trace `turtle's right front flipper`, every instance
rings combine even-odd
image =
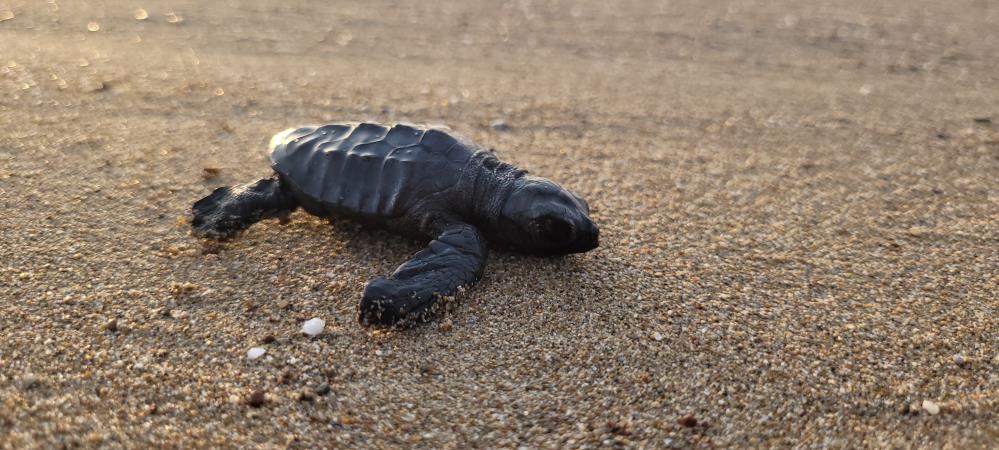
[[[391,325],[410,317],[420,317],[427,313],[439,298],[454,295],[459,288],[469,286],[480,279],[486,260],[486,244],[480,233],[473,225],[457,224],[446,228],[444,232],[425,249],[417,253],[387,278],[380,277],[371,281],[366,285],[359,309],[359,321],[366,325]]]
[[[269,178],[247,184],[218,188],[208,196],[196,202],[192,207],[192,233],[201,237],[224,238],[243,230],[263,219],[287,216],[298,207],[298,202],[282,188],[277,178]]]

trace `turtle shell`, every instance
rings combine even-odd
[[[471,146],[443,130],[403,124],[388,126],[372,123],[346,123],[302,127],[278,133],[271,141],[270,157],[273,168],[305,207],[315,213],[335,213],[372,218],[388,219],[401,216],[419,200],[451,188],[457,183],[474,150]]]

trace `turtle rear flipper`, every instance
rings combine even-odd
[[[365,325],[386,326],[395,324],[408,318],[422,318],[428,313],[439,298],[454,295],[458,289],[475,283],[481,276],[486,260],[486,244],[478,230],[471,225],[457,224],[449,227],[425,249],[415,254],[410,260],[403,264],[388,278],[378,277],[366,285],[359,309],[359,322]]]
[[[243,230],[263,219],[286,216],[297,208],[298,203],[291,195],[283,190],[278,179],[270,178],[247,184],[218,188],[209,195],[192,205],[192,233],[197,236],[215,238],[222,238],[230,236]]]

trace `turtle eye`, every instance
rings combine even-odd
[[[573,228],[571,224],[558,218],[550,216],[546,216],[539,219],[538,224],[540,237],[545,241],[555,243],[566,243],[573,241]]]

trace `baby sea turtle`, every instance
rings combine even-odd
[[[487,241],[528,253],[554,255],[584,252],[598,247],[599,228],[590,220],[588,204],[579,196],[549,180],[527,175],[525,171],[500,161],[491,153],[442,129],[426,128],[403,124],[389,126],[372,123],[346,123],[288,129],[272,137],[269,157],[276,176],[247,184],[219,188],[193,205],[192,231],[196,236],[226,238],[265,218],[283,218],[299,207],[314,215],[324,217],[344,217],[420,239],[432,239],[427,248],[419,252],[387,278],[380,277],[366,283],[359,309],[359,322],[368,325],[391,325],[408,318],[425,317],[436,301],[478,281],[485,265]]]

